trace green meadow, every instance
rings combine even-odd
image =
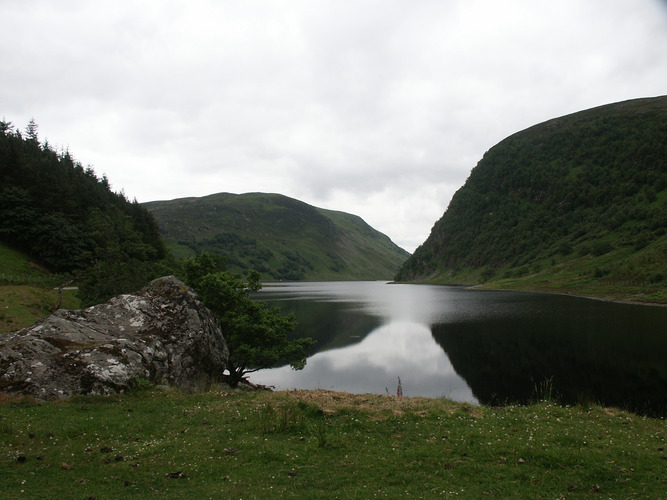
[[[0,496],[10,498],[334,498],[664,498],[667,491],[666,421],[595,406],[563,407],[546,400],[527,406],[483,407],[441,399],[401,398],[388,395],[357,395],[327,391],[233,391],[220,387],[205,393],[189,395],[155,387],[141,380],[131,393],[109,397],[84,396],[57,402],[40,403],[27,399],[5,397],[0,404]]]

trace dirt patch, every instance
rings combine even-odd
[[[377,413],[400,415],[406,412],[425,415],[436,409],[440,412],[444,410],[452,412],[459,410],[464,407],[470,408],[473,413],[475,407],[466,403],[459,403],[441,399],[418,397],[398,397],[390,395],[366,394],[356,394],[326,390],[294,390],[290,391],[280,391],[276,394],[284,394],[285,398],[317,405],[325,413],[335,413],[342,410],[353,409]]]

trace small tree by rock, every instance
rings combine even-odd
[[[246,281],[224,270],[211,254],[203,253],[196,258],[185,261],[184,268],[187,283],[194,288],[204,303],[218,318],[230,352],[228,364],[229,375],[225,376],[233,388],[249,373],[265,368],[271,367],[281,361],[287,362],[295,369],[303,369],[306,363],[306,350],[315,342],[310,338],[288,340],[288,334],[292,332],[296,323],[293,315],[284,316],[277,307],[269,307],[266,303],[250,299],[250,294],[261,289],[260,274],[255,271],[249,272]]]

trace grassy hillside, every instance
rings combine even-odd
[[[428,239],[415,252],[397,275],[397,279],[457,284],[489,284],[493,286],[571,292],[616,298],[667,302],[667,96],[629,101],[595,108],[545,122],[511,136],[489,150],[472,171],[464,186],[455,194],[445,214],[434,226]]]
[[[59,277],[53,275],[30,260],[25,254],[0,243],[0,333],[14,331],[31,325],[40,319],[49,315],[58,302],[58,291],[53,288],[59,284]],[[77,308],[79,303],[74,290],[64,290],[61,307],[66,308]]]
[[[41,404],[19,399],[0,399],[0,439],[4,445],[0,458],[2,498],[306,498],[311,499],[356,498],[664,498],[666,425],[663,419],[642,418],[626,412],[589,405],[564,408],[547,401],[528,406],[480,407],[440,399],[404,398],[381,395],[359,395],[322,391],[258,392],[227,392],[219,390],[187,396],[177,391],[161,391],[140,386],[131,394],[109,397],[77,397],[62,402]]]
[[[253,268],[261,272],[264,279],[285,280],[338,280],[391,279],[408,255],[386,236],[373,229],[359,217],[341,212],[320,209],[297,200],[276,194],[252,193],[239,195],[227,193],[221,193],[199,198],[186,198],[167,201],[157,201],[144,204],[156,219],[168,246],[177,257],[186,257],[202,251],[223,255],[231,272],[243,272]]]

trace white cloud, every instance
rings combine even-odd
[[[40,126],[40,136],[69,149],[81,161],[108,175],[113,187],[141,201],[228,192],[269,191],[296,197],[313,205],[355,213],[410,251],[420,244],[483,153],[507,135],[550,118],[614,101],[664,94],[667,77],[667,4],[664,0],[514,1],[470,0],[462,1],[336,0],[231,0],[147,1],[143,2],[0,0],[4,41],[0,49],[0,114],[22,128],[33,116]]]

